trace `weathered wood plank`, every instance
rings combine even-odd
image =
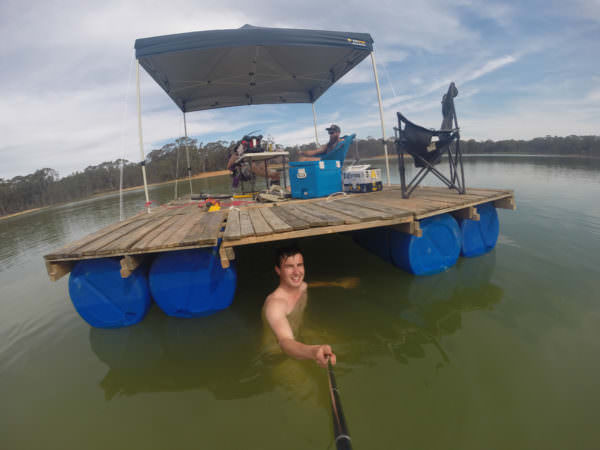
[[[454,211],[453,210],[452,215],[457,219],[466,219],[475,221],[479,221],[480,217],[475,206],[469,206],[468,207]]]
[[[237,209],[233,209],[229,211],[225,231],[224,236],[224,240],[235,240],[240,239],[240,232],[241,234],[240,225],[240,211]]]
[[[151,243],[161,236],[165,233],[169,233],[169,231],[177,220],[179,220],[181,216],[168,216],[167,220],[158,227],[148,233],[138,241],[130,247],[130,250],[138,251],[150,248]]]
[[[509,197],[505,198],[494,201],[494,206],[497,208],[513,210],[516,210],[516,204],[514,198],[515,197]]]
[[[152,240],[146,242],[144,250],[151,250],[158,249],[164,247],[164,243],[183,225],[188,218],[188,215],[176,215],[172,221],[166,222],[170,224],[168,227],[163,229],[162,233],[156,234]],[[136,243],[136,248],[138,245]]]
[[[133,256],[129,255],[124,257],[120,260],[121,268],[120,272],[122,278],[127,278],[143,263],[145,259],[145,255]]]
[[[300,238],[312,236],[325,235],[378,227],[387,226],[391,226],[412,221],[412,217],[402,217],[388,220],[378,220],[363,222],[357,222],[335,226],[319,227],[314,227],[275,234],[267,236],[252,236],[235,241],[224,242],[223,245],[227,247],[254,244],[265,242]]]
[[[393,217],[401,217],[407,215],[412,215],[412,211],[403,208],[386,206],[374,202],[367,199],[356,197],[352,197],[348,199],[340,200],[340,202],[349,204],[360,207],[382,212]]]
[[[169,220],[169,217],[162,216],[157,218],[155,217],[147,222],[139,228],[126,234],[120,238],[108,244],[102,248],[97,250],[98,254],[106,254],[121,250],[126,250],[152,231],[160,226],[164,223]]]
[[[72,269],[74,263],[68,262],[57,262],[45,261],[45,263],[48,275],[51,281],[56,281],[69,273]]]
[[[466,190],[467,194],[480,195],[486,197],[486,198],[504,194],[513,195],[515,191],[509,190],[484,189],[480,188],[467,188]]]
[[[200,230],[199,225],[195,228],[192,228],[188,234],[181,243],[181,245],[193,245],[216,246],[218,242],[220,232],[228,210],[221,210],[206,213],[202,230]]]
[[[273,231],[264,218],[260,212],[259,208],[249,208],[248,213],[251,220],[254,232],[257,236],[267,235],[272,233]]]
[[[484,200],[482,197],[470,198],[469,197],[456,195],[457,196],[451,196],[439,195],[435,193],[431,192],[414,192],[410,198],[418,199],[425,201],[432,201],[438,203],[443,203],[449,206],[452,205],[456,206],[466,204],[475,201],[480,201]]]
[[[451,197],[467,198],[471,200],[477,200],[483,198],[487,196],[479,194],[475,194],[468,192],[464,194],[459,194],[457,191],[446,188],[441,188],[425,186],[418,186],[412,194],[418,194],[422,193],[427,194],[435,194],[438,198]]]
[[[245,210],[240,210],[240,238],[254,235],[254,229],[252,225],[248,211],[244,209]]]
[[[101,248],[129,233],[133,232],[144,225],[149,219],[141,220],[135,221],[108,234],[76,250],[73,254],[83,256],[88,255],[95,255]]]
[[[325,220],[318,216],[313,215],[293,205],[286,205],[281,207],[287,212],[295,216],[308,223],[312,227],[316,227],[325,226],[329,223]]]
[[[260,208],[260,212],[265,220],[273,230],[275,233],[279,233],[293,230],[293,227],[285,222],[272,212],[272,208],[268,207]]]
[[[332,201],[327,201],[319,202],[318,205],[324,208],[332,210],[349,215],[351,215],[362,221],[366,221],[382,219],[391,219],[393,216],[387,213],[364,208],[347,203],[345,203],[341,200],[336,200]]]
[[[145,218],[147,213],[140,213],[132,217],[121,222],[110,225],[70,243],[55,251],[45,256],[46,259],[52,259],[70,256],[76,250],[120,228],[140,219]]]
[[[226,250],[226,254],[227,258],[231,261],[231,260],[235,260],[235,252],[233,248],[232,247],[228,247],[224,250]]]
[[[180,226],[170,237],[161,244],[161,248],[177,247],[183,245],[185,239],[192,229],[197,225],[201,227],[200,233],[202,232],[206,220],[205,216],[210,213],[197,213],[193,214],[185,214],[186,218]]]
[[[341,220],[342,220],[344,224],[355,224],[361,222],[361,220],[357,218],[344,213],[342,213],[321,207],[318,203],[307,203],[306,204],[312,212],[313,211],[330,216],[336,217]]]
[[[313,203],[302,203],[293,206],[300,211],[307,213],[324,221],[326,225],[340,225],[345,223],[345,220],[338,216],[333,215],[325,212],[325,210],[321,209],[313,208]]]
[[[442,203],[430,204],[432,203],[421,199],[404,199],[400,196],[396,197],[388,196],[386,197],[382,196],[380,197],[375,197],[371,198],[372,202],[384,205],[390,207],[397,207],[410,210],[416,215],[425,213],[445,207],[446,205]]]
[[[289,225],[295,230],[300,230],[305,229],[310,227],[309,223],[299,218],[287,211],[281,206],[276,206],[270,209],[282,220]]]
[[[226,249],[224,246],[220,246],[219,250],[219,254],[221,265],[223,269],[226,269],[230,267],[230,263],[229,259],[227,255]]]
[[[419,221],[411,221],[411,222],[399,224],[394,226],[393,228],[404,233],[410,234],[418,237],[422,237],[422,231]]]

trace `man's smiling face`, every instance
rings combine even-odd
[[[298,253],[288,257],[281,262],[280,266],[275,266],[275,272],[279,275],[281,284],[293,288],[297,288],[301,286],[304,280],[304,263],[302,253]]]

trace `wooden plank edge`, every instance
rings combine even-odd
[[[422,237],[422,230],[420,227],[420,223],[417,221],[411,221],[413,222],[404,223],[394,226],[393,228],[404,233],[410,234],[417,237]]]
[[[486,203],[495,202],[507,198],[512,198],[514,195],[505,193],[500,195],[494,196],[484,199],[477,201],[473,201],[466,204],[457,205],[453,206],[425,212],[421,214],[415,214],[415,219],[418,220],[439,215],[446,213],[450,213],[457,210],[463,209],[470,206],[475,206],[480,205]]]
[[[114,253],[110,255],[92,255],[77,257],[70,257],[48,260],[47,261],[52,263],[69,262],[75,262],[80,260],[95,259],[110,257],[121,257],[129,255],[146,255],[156,253],[162,253],[172,251],[187,250],[191,249],[215,247],[218,243],[216,238],[209,242],[205,242],[194,244],[189,244],[179,247],[168,247],[164,248],[158,247],[140,250]]]
[[[48,275],[51,281],[56,281],[68,274],[72,270],[73,264],[72,262],[53,262],[46,260],[45,263]]]
[[[136,255],[138,256],[130,255],[126,255],[120,260],[121,268],[120,272],[122,278],[127,278],[143,263],[145,259],[145,255]]]
[[[480,217],[475,206],[469,206],[466,208],[462,209],[452,212],[452,215],[457,219],[466,219],[475,221],[479,221]]]
[[[226,269],[230,267],[230,261],[226,251],[226,249],[222,244],[219,248],[219,254],[221,265],[223,269]]]
[[[316,236],[333,234],[350,231],[395,225],[412,222],[414,218],[411,216],[397,218],[377,220],[332,226],[310,228],[279,233],[267,236],[256,236],[244,238],[237,241],[223,241],[222,246],[227,247],[234,247],[253,244],[276,241]]]
[[[500,199],[494,201],[494,205],[496,208],[512,210],[516,210],[516,205],[515,201],[514,196],[509,197]]]

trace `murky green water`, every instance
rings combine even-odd
[[[595,449],[600,447],[597,415],[600,393],[600,161],[533,157],[467,158],[466,169],[468,186],[514,188],[519,210],[500,211],[501,235],[495,251],[477,259],[464,259],[444,274],[419,278],[405,274],[353,244],[348,235],[303,240],[308,281],[335,280],[344,277],[360,277],[359,285],[351,289],[311,288],[304,331],[307,342],[329,342],[338,353],[337,379],[355,449]],[[71,204],[0,222],[0,448],[5,449],[309,449],[334,448],[325,373],[311,362],[268,362],[260,352],[260,308],[265,296],[275,285],[271,259],[273,246],[252,246],[237,250],[239,285],[232,308],[214,316],[186,320],[166,317],[155,305],[141,325],[119,330],[91,329],[74,311],[67,294],[67,278],[53,284],[47,279],[41,255],[119,218],[118,195]],[[143,207],[143,192],[126,193],[125,208],[129,215]],[[229,178],[196,181],[196,189],[226,190]],[[153,188],[151,198],[163,202],[172,198],[172,185]]]

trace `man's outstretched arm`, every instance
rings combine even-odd
[[[277,338],[281,349],[288,355],[297,359],[313,359],[320,367],[327,367],[327,362],[330,357],[333,365],[336,363],[336,357],[329,345],[307,345],[295,340],[293,333],[286,316],[285,311],[285,303],[281,302],[276,299],[271,299],[265,310],[265,316],[270,326]]]

